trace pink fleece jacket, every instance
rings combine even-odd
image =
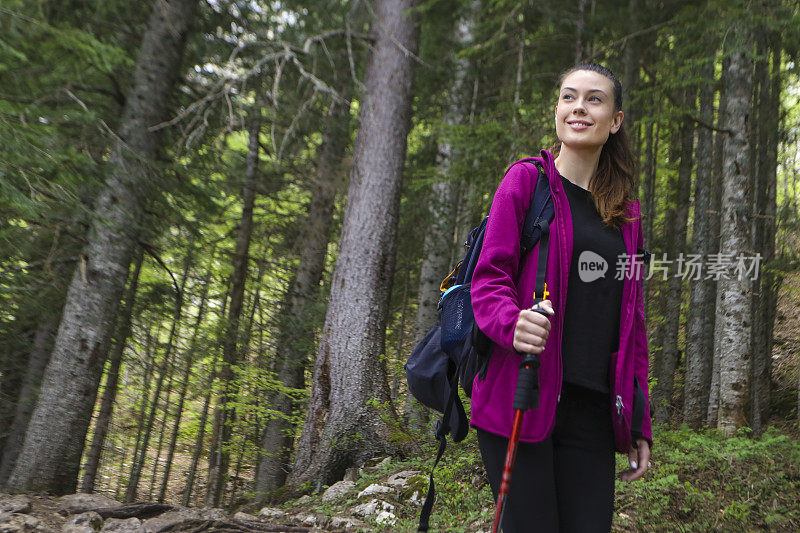
[[[471,425],[506,437],[510,436],[513,417],[512,405],[521,358],[513,348],[514,329],[520,309],[531,308],[536,277],[538,243],[520,265],[520,232],[535,186],[536,167],[532,163],[515,163],[508,171],[497,189],[490,211],[481,254],[472,277],[471,296],[476,324],[495,342],[485,378],[475,377],[471,406]],[[573,241],[573,230],[569,204],[550,153],[542,149],[540,159],[547,175],[554,204],[555,217],[551,225],[546,280],[555,315],[551,318],[552,326],[544,350],[540,355],[539,383],[540,389],[539,407],[525,412],[520,440],[524,442],[539,442],[549,437],[554,425],[556,407],[562,387],[562,333]],[[644,393],[646,401],[641,433],[652,444],[648,383],[648,346],[646,334],[641,277],[641,261],[631,259],[624,279],[618,350],[611,355],[613,408],[611,413],[617,452],[626,453],[631,445],[631,421],[635,377]],[[627,216],[635,221],[621,226],[627,254],[632,258],[643,244],[639,200],[627,203]]]

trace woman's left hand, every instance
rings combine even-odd
[[[631,468],[625,471],[620,474],[620,479],[627,482],[631,482],[641,478],[650,466],[650,448],[647,440],[643,439],[637,439],[638,448],[631,446],[628,455]]]

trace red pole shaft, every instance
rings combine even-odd
[[[498,494],[496,513],[492,533],[498,533],[501,526],[505,500],[509,492],[515,458],[517,451],[523,416],[524,416],[525,410],[516,410],[514,417],[511,436],[509,442],[502,478],[500,490]]]

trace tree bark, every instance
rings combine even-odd
[[[673,267],[668,274],[666,296],[662,299],[664,315],[661,338],[663,342],[654,395],[655,423],[664,423],[668,421],[672,411],[671,405],[674,383],[674,376],[679,355],[678,345],[683,277],[677,270],[678,260],[686,248],[687,225],[693,163],[694,139],[694,122],[684,117],[679,133],[680,149],[680,160],[677,176],[670,188],[671,198],[665,218],[665,228],[671,228],[666,233],[668,260]],[[695,106],[696,88],[686,88],[683,103],[693,113]]]
[[[623,90],[623,106],[625,110],[624,120],[626,129],[637,142],[633,142],[635,161],[639,162],[639,147],[637,131],[637,114],[631,96],[637,87],[639,79],[639,44],[637,38],[630,38],[625,41],[622,60],[623,64],[622,86]],[[638,16],[640,9],[637,0],[628,0],[627,17],[628,26],[627,33],[632,34],[639,29]]]
[[[124,299],[124,306],[120,313],[120,319],[114,345],[109,358],[109,367],[106,380],[105,389],[95,424],[94,434],[87,457],[81,484],[81,492],[88,493],[94,492],[95,481],[116,397],[118,389],[119,372],[124,351],[131,332],[133,311],[134,305],[143,258],[143,250],[139,248],[134,269]]]
[[[720,253],[735,258],[749,248],[749,235],[752,219],[748,203],[748,181],[750,162],[748,158],[752,84],[752,62],[749,58],[752,47],[751,31],[745,19],[733,25],[729,41],[732,45],[730,66],[724,74],[729,94],[726,127],[729,137],[725,142]],[[749,399],[750,375],[750,340],[752,321],[750,305],[752,282],[747,276],[738,276],[730,269],[719,281],[717,305],[716,327],[719,331],[719,341],[715,350],[719,358],[719,406],[717,428],[725,434],[733,435],[738,427],[746,423],[745,411]]]
[[[349,105],[332,101],[317,166],[308,213],[298,238],[294,254],[299,258],[298,267],[284,300],[276,353],[280,358],[278,380],[286,389],[300,391],[305,385],[304,375],[307,364],[307,354],[314,350],[314,331],[308,319],[317,315],[315,309],[331,231],[335,196],[342,180],[338,177],[350,130],[350,118]],[[278,393],[268,402],[278,414],[267,420],[261,447],[262,453],[258,466],[256,492],[263,495],[284,485],[289,469],[296,428],[289,420],[300,407],[297,396]]]
[[[761,254],[762,267],[757,278],[753,282],[754,297],[752,304],[753,321],[752,348],[751,426],[755,434],[760,435],[763,423],[769,416],[773,330],[777,304],[777,288],[780,282],[778,277],[770,268],[775,252],[776,176],[780,99],[780,82],[779,73],[781,51],[779,43],[771,42],[766,28],[760,27],[758,52],[763,56],[757,63],[756,76],[758,80],[758,116],[755,122],[758,132],[757,151],[759,155],[754,173],[756,184],[754,188],[754,220],[751,250]]]
[[[383,361],[388,302],[393,277],[400,187],[406,151],[406,138],[409,131],[414,55],[417,48],[417,32],[409,11],[414,5],[414,0],[380,0],[376,2],[373,27],[376,37],[368,65],[348,197],[328,309],[316,361],[311,396],[304,429],[299,442],[290,482],[295,488],[307,481],[327,485],[341,478],[347,468],[373,455],[396,450],[397,419],[392,406]]]
[[[131,92],[126,100],[119,136],[110,156],[111,174],[95,205],[95,218],[67,294],[66,302],[50,362],[45,372],[40,397],[31,419],[24,443],[8,483],[9,489],[16,492],[41,491],[63,494],[74,492],[85,438],[91,415],[110,337],[143,218],[143,209],[152,183],[150,161],[155,157],[159,145],[156,133],[149,130],[150,126],[163,122],[167,115],[168,103],[183,54],[185,37],[197,6],[197,0],[163,0],[155,4],[137,59]]]
[[[714,149],[712,170],[715,186],[712,191],[711,242],[710,253],[717,254],[719,250],[721,215],[721,202],[723,186],[723,157],[727,134],[718,130],[714,135]],[[712,278],[711,293],[708,297],[713,298],[715,314],[707,331],[705,343],[713,348],[712,363],[711,386],[709,392],[708,409],[706,421],[706,425],[710,427],[716,427],[719,402],[719,360],[716,348],[718,342],[719,332],[716,328],[718,281]],[[719,101],[716,124],[720,129],[726,124],[728,94],[722,78],[719,84]],[[730,57],[724,56],[722,63],[722,73],[726,72],[730,65]]]
[[[705,278],[705,271],[696,279],[692,278],[690,289],[689,317],[687,323],[686,362],[683,419],[684,423],[697,430],[706,419],[713,355],[713,345],[707,342],[710,338],[707,333],[714,315],[714,300],[709,297],[712,287],[712,281]],[[693,254],[698,254],[704,264],[711,250],[710,219],[711,192],[714,187],[712,169],[712,131],[707,128],[699,128],[697,134],[697,167],[694,192],[694,221],[692,233]],[[702,68],[701,75],[705,81],[701,85],[699,98],[700,116],[709,124],[713,123],[714,87],[714,53],[711,58]]]
[[[233,271],[231,275],[231,293],[229,311],[223,339],[223,359],[219,376],[224,388],[217,407],[216,417],[220,432],[218,441],[210,456],[206,502],[208,507],[216,507],[226,483],[230,458],[230,452],[225,448],[230,439],[235,410],[229,405],[229,399],[239,393],[232,367],[237,361],[237,349],[240,317],[243,306],[249,260],[249,251],[253,226],[253,213],[258,175],[259,147],[259,138],[261,126],[260,107],[251,112],[248,134],[249,135],[245,177],[242,190],[242,212],[237,232],[237,238],[233,261]]]
[[[6,481],[13,468],[22,445],[27,427],[37,399],[42,376],[49,360],[59,320],[59,315],[44,316],[37,328],[28,362],[28,368],[22,383],[16,403],[13,420],[10,426],[4,446],[0,466],[0,487]]]

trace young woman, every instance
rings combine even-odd
[[[648,353],[642,295],[640,254],[643,249],[639,204],[636,195],[632,153],[623,127],[622,90],[618,79],[605,67],[590,63],[569,68],[559,79],[559,95],[554,114],[558,141],[549,151],[541,150],[541,163],[547,174],[555,211],[551,231],[546,276],[549,298],[539,305],[550,317],[531,311],[538,258],[538,246],[520,262],[520,229],[535,189],[536,168],[530,163],[517,163],[509,169],[494,196],[481,254],[473,275],[471,294],[476,323],[495,343],[484,379],[475,377],[471,407],[471,425],[477,429],[481,454],[496,499],[513,419],[512,404],[522,352],[539,354],[539,407],[526,412],[502,527],[504,532],[610,531],[614,504],[615,451],[628,454],[630,466],[620,477],[628,482],[641,478],[647,469],[652,444],[647,381]]]

